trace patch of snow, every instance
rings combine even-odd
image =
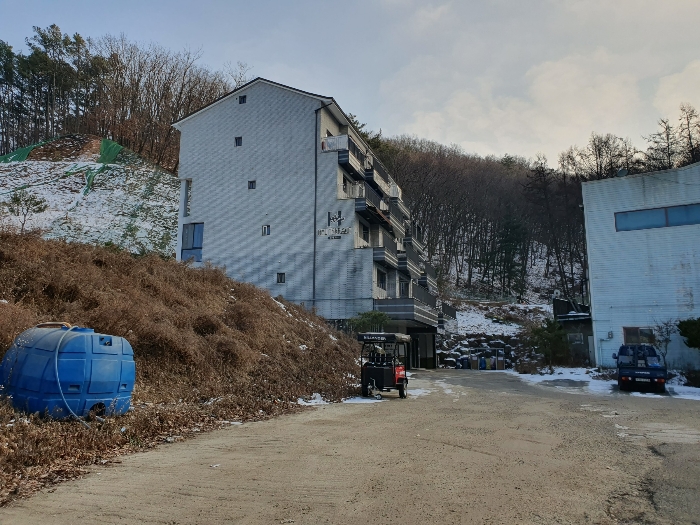
[[[319,393],[314,393],[311,398],[307,401],[302,398],[298,398],[297,402],[299,405],[306,406],[320,405],[324,405],[328,404],[321,396]]]
[[[471,305],[465,305],[462,310],[457,311],[457,332],[462,335],[473,334],[500,335],[516,335],[522,330],[521,326],[514,323],[498,323],[486,317],[486,313],[475,306]]]
[[[308,346],[303,344],[301,345],[299,345],[299,349],[303,351],[307,350],[308,348]]]
[[[353,404],[357,404],[378,403],[383,401],[379,399],[372,397],[364,397],[359,396],[355,397],[349,398],[342,400],[343,403]]]
[[[696,400],[700,401],[700,388],[698,388],[687,386],[673,386],[673,397],[675,397],[683,399]]]
[[[286,312],[289,317],[293,317],[291,313],[287,311],[287,309],[285,305],[279,301],[278,301],[274,298],[272,298],[272,300]]]
[[[338,341],[338,338],[337,338],[331,334],[329,334],[330,339],[334,341]]]
[[[426,395],[428,395],[434,391],[430,389],[423,389],[419,388],[413,389],[409,388],[408,390],[409,398],[414,397],[418,397]]]

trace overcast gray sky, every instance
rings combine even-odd
[[[466,151],[484,155],[509,153],[530,157],[543,152],[554,165],[560,152],[572,144],[584,145],[591,132],[609,132],[632,139],[640,148],[645,143],[641,137],[655,131],[658,117],[677,119],[680,102],[690,102],[700,111],[700,0],[494,0],[484,1],[356,0],[332,1],[310,0],[168,0],[122,0],[106,2],[75,0],[0,0],[0,37],[18,50],[25,50],[24,38],[32,34],[32,26],[59,25],[64,32],[95,37],[123,33],[133,40],[158,43],[175,50],[187,47],[202,50],[202,64],[220,70],[226,62],[244,61],[253,67],[251,74],[335,98],[346,112],[354,113],[372,129],[382,129],[384,135],[411,134],[441,142],[460,144]]]

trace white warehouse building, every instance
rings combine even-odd
[[[265,288],[272,294],[317,310],[325,319],[339,324],[361,312],[376,310],[387,313],[393,321],[384,330],[410,334],[414,341],[409,366],[434,367],[436,363],[435,336],[447,316],[456,318],[456,312],[448,305],[437,306],[435,270],[425,259],[421,232],[403,201],[402,191],[332,97],[320,96],[258,77],[173,125],[181,132],[179,175],[181,186],[177,260],[208,261],[225,269],[230,277]]]
[[[683,168],[587,182],[582,185],[588,259],[588,273],[596,364],[609,367],[616,365],[611,356],[623,344],[653,342],[653,326],[662,321],[700,317],[700,162]],[[677,333],[669,346],[667,359],[669,368],[700,368],[700,351],[686,346]]]

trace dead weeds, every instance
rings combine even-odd
[[[239,421],[265,419],[284,412],[298,410],[297,399],[318,392],[326,399],[337,400],[355,393],[357,345],[352,339],[330,329],[322,319],[295,305],[275,302],[264,290],[230,280],[221,270],[212,267],[196,269],[154,256],[136,258],[127,253],[100,247],[43,240],[35,236],[0,233],[0,358],[20,332],[40,322],[58,320],[93,328],[99,332],[126,337],[133,346],[138,376],[132,398],[133,411],[124,416],[93,423],[88,430],[75,421],[53,421],[15,412],[6,400],[0,403],[0,504],[30,494],[43,486],[82,475],[88,465],[112,460],[122,454],[143,449]]]

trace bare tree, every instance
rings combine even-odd
[[[669,319],[662,321],[656,321],[653,327],[654,335],[654,339],[659,352],[662,356],[665,367],[667,364],[666,358],[668,351],[668,347],[674,334],[678,333],[678,319]]]
[[[686,103],[680,104],[680,112],[678,132],[681,145],[683,159],[681,163],[688,164],[695,163],[700,161],[700,118],[694,107]]]
[[[238,60],[234,67],[229,61],[224,64],[224,72],[230,76],[234,84],[234,88],[238,88],[253,79],[248,75],[253,68],[247,64]]]

